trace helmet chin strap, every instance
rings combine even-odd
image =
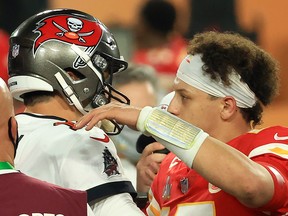
[[[62,76],[60,72],[59,72],[54,75],[58,81],[62,88],[66,96],[69,100],[71,102],[71,106],[73,104],[83,115],[87,114],[87,113],[82,106],[80,102],[77,98],[72,88],[66,82]],[[82,51],[79,47],[74,44],[72,44],[71,49],[80,56],[93,71],[96,74],[100,81],[103,86],[103,81],[101,73],[95,68],[91,61],[91,59],[88,54]]]
[[[69,100],[71,103],[72,101],[71,105],[73,105],[84,115],[88,113],[83,109],[83,108],[81,104],[77,98],[73,90],[66,82],[60,72],[59,72],[54,75],[58,81],[62,88],[66,96]],[[109,131],[113,129],[110,129],[112,126],[110,125],[113,125],[114,126],[112,122],[109,122],[109,120],[103,121],[102,119],[102,121],[98,123],[98,127],[100,128],[102,124],[104,130],[105,129],[108,130],[107,127],[108,128],[109,126]],[[109,133],[107,130],[107,134],[109,134]],[[121,130],[122,129],[120,129],[119,134]]]
[[[72,101],[71,106],[72,104],[84,115],[88,113],[83,109],[83,108],[80,102],[77,98],[72,88],[66,82],[62,76],[60,72],[59,72],[54,75],[58,81],[64,92],[66,96],[69,100],[71,103]]]

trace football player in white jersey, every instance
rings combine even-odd
[[[23,216],[30,215],[54,215],[85,216],[90,216],[95,215],[87,203],[87,194],[83,191],[67,189],[42,181],[24,174],[14,168],[14,158],[17,146],[17,123],[15,119],[13,103],[12,97],[4,80],[0,77],[0,111],[1,115],[0,124],[0,187],[1,194],[0,199],[0,215],[19,215]]]
[[[115,39],[107,27],[96,18],[83,12],[69,9],[57,9],[42,12],[31,17],[22,23],[12,34],[10,38],[9,63],[9,87],[14,98],[23,101],[26,107],[25,112],[16,116],[19,127],[19,142],[15,162],[16,168],[31,176],[65,187],[87,191],[89,203],[96,215],[139,215],[143,214],[133,201],[136,193],[129,179],[124,175],[122,166],[113,143],[107,135],[120,132],[122,127],[113,120],[109,122],[109,131],[106,133],[98,127],[89,132],[85,130],[74,130],[74,123],[90,109],[110,102],[111,97],[124,103],[129,103],[128,98],[119,92],[111,93],[115,91],[111,86],[113,73],[119,72],[127,68],[127,64],[121,56]]]

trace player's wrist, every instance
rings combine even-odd
[[[138,119],[137,124],[137,128],[145,134],[152,135],[155,139],[161,143],[181,159],[185,163],[190,167],[192,167],[194,159],[204,141],[209,135],[199,128],[173,115],[158,108],[145,107],[141,112]]]
[[[150,135],[148,133],[144,133],[146,132],[145,128],[145,124],[146,120],[151,112],[153,111],[153,108],[149,106],[147,106],[143,108],[142,109],[139,115],[136,126],[137,130],[138,130],[144,134],[146,135]]]

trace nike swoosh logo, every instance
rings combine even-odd
[[[109,138],[106,134],[104,134],[104,138],[91,137],[91,136],[89,137],[95,140],[100,141],[106,143],[108,143],[110,139]]]
[[[279,136],[278,133],[275,133],[274,138],[276,140],[288,140],[288,136]]]

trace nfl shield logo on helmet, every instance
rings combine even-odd
[[[20,45],[15,44],[14,46],[13,44],[12,51],[12,57],[15,58],[19,55],[19,53]]]

